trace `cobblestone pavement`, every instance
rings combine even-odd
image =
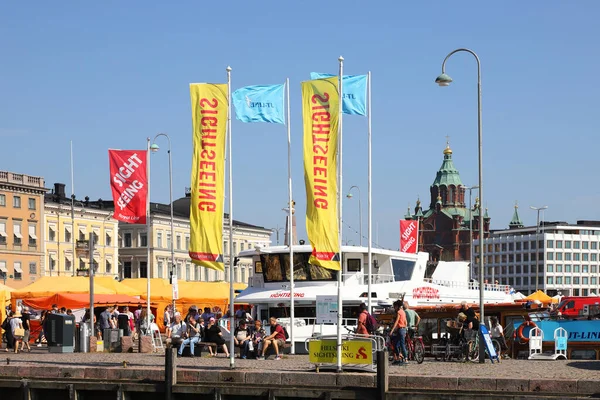
[[[390,374],[417,376],[516,378],[581,379],[600,380],[600,361],[569,360],[565,361],[546,361],[504,360],[499,364],[492,364],[488,361],[483,365],[477,363],[443,362],[427,358],[423,364],[410,363],[406,366],[390,366]],[[124,360],[130,367],[141,368],[164,368],[164,353],[145,354],[99,353],[50,353],[44,348],[33,348],[31,353],[6,353],[0,350],[0,365],[6,365],[6,359],[10,358],[10,365],[63,366],[96,366],[104,368],[122,368]],[[285,355],[282,360],[275,361],[272,356],[264,361],[235,359],[236,369],[245,370],[309,371],[314,369],[314,365],[309,363],[307,355]],[[221,353],[217,358],[205,357],[196,358],[182,357],[177,360],[178,368],[209,369],[229,369],[229,360]]]

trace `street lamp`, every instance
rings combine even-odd
[[[540,222],[540,211],[544,210],[548,208],[548,206],[537,207],[531,206],[530,207],[531,209],[537,211],[537,215],[536,236],[536,278],[535,289],[537,293],[537,291],[539,287],[539,250],[540,252],[539,244]]]
[[[171,277],[177,280],[175,269],[174,243],[175,239],[174,232],[173,204],[172,179],[172,160],[171,141],[169,135],[163,133],[159,133],[154,137],[152,145],[151,144],[150,149],[154,154],[161,148],[156,143],[156,139],[161,136],[164,136],[168,142],[168,151],[169,173],[169,191],[170,213],[170,223],[171,239],[170,243],[171,261]],[[150,258],[148,258],[147,267],[147,272],[149,278],[150,276]],[[150,246],[150,229],[148,229],[147,238],[148,236],[148,246]],[[175,313],[175,300],[173,297],[173,313]],[[173,285],[177,283],[171,281]]]
[[[482,163],[482,109],[481,102],[482,98],[481,91],[481,64],[478,55],[472,50],[464,48],[459,48],[449,53],[443,61],[441,75],[438,76],[435,81],[439,86],[449,86],[453,79],[445,73],[445,65],[448,59],[454,54],[458,52],[467,52],[475,57],[477,63],[478,83],[477,81],[478,117],[478,180],[480,204],[484,204],[482,194],[483,190]],[[484,250],[484,222],[480,211],[479,236],[479,291],[480,297],[479,302],[481,323],[485,323],[484,304]],[[479,363],[485,363],[485,353],[484,340],[480,340],[479,357]]]
[[[276,227],[278,228],[271,228],[271,231],[275,233],[276,233],[277,246],[278,244],[279,246],[279,232],[284,228],[280,227]]]
[[[362,228],[362,218],[361,193],[360,188],[355,185],[350,187],[348,194],[345,196],[349,199],[352,199],[353,196],[351,192],[353,188],[357,189],[359,193],[358,203],[359,209],[359,224],[360,244],[361,248],[362,246],[363,233]]]
[[[474,278],[473,273],[473,243],[472,220],[473,213],[472,200],[472,189],[479,189],[479,185],[475,185],[467,188],[465,185],[464,189],[469,191],[469,221],[470,253],[470,276],[472,280]]]

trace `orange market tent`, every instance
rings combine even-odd
[[[24,304],[34,309],[43,310],[47,310],[51,308],[52,304],[56,304],[60,307],[64,307],[68,309],[74,309],[89,308],[90,301],[89,294],[55,294],[50,296],[25,299],[23,301]],[[141,303],[146,304],[146,302],[132,296],[113,294],[99,294],[94,296],[94,306],[104,306],[116,304],[120,306],[134,306]]]
[[[522,299],[526,301],[528,300],[533,301],[538,300],[543,304],[548,304],[552,303],[552,298],[542,291],[538,290],[524,299]]]

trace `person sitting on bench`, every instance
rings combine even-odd
[[[181,356],[186,345],[190,345],[190,357],[194,358],[194,349],[195,345],[201,340],[204,332],[203,323],[202,318],[198,323],[195,318],[196,317],[190,316],[188,321],[187,332],[184,334],[185,338],[181,344],[178,351],[178,356]]]
[[[273,345],[276,355],[275,360],[280,360],[281,358],[279,353],[279,349],[284,347],[285,343],[285,334],[283,328],[277,322],[277,318],[273,317],[270,318],[271,334],[265,337],[263,341],[263,345],[262,354],[258,359],[264,361],[266,352],[270,345]]]
[[[238,327],[234,330],[234,338],[235,346],[238,346],[240,349],[240,358],[245,359],[247,358],[248,353],[250,349],[251,340],[251,336],[248,327],[247,329],[247,324],[246,320],[241,320]]]
[[[205,341],[215,343],[217,347],[216,351],[218,351],[218,347],[221,346],[223,350],[227,357],[229,357],[229,352],[226,346],[225,341],[222,336],[222,333],[219,327],[215,323],[215,318],[211,317],[205,332]],[[217,352],[213,353],[211,348],[209,345],[210,356],[217,356]]]
[[[179,345],[183,340],[183,335],[187,332],[187,328],[186,323],[182,321],[181,316],[178,311],[175,315],[175,320],[172,324],[167,330],[167,337],[166,344],[173,346]]]

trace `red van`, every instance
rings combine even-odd
[[[565,317],[576,317],[583,316],[584,305],[600,305],[600,297],[595,296],[593,297],[563,297],[557,308],[560,313]]]

